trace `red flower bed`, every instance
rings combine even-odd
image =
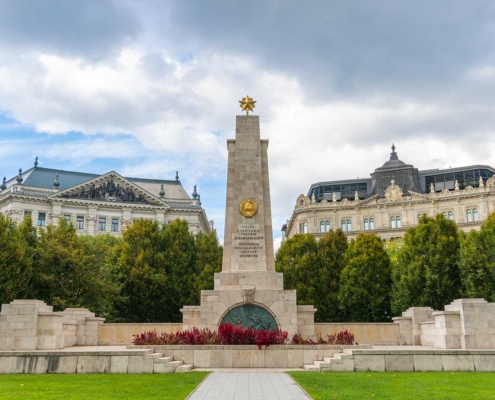
[[[212,331],[206,328],[202,329],[194,328],[187,330],[174,333],[158,333],[154,331],[145,332],[134,336],[133,341],[133,345],[244,345],[249,345],[256,344],[259,349],[277,344],[302,344],[306,345],[325,344],[350,345],[354,344],[354,335],[346,330],[338,333],[339,334],[328,335],[328,340],[323,339],[319,335],[317,343],[310,339],[303,339],[297,332],[289,341],[287,332],[279,330],[257,330],[253,328],[244,328],[240,325],[224,324],[220,326],[218,331]]]

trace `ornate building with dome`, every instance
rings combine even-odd
[[[485,165],[473,165],[459,168],[419,170],[399,159],[393,144],[390,159],[374,171],[369,178],[322,182],[312,184],[307,195],[300,194],[291,217],[282,228],[283,240],[299,233],[310,233],[319,238],[331,229],[341,228],[350,239],[357,236],[360,232],[372,231],[386,240],[402,237],[407,228],[417,225],[419,219],[423,214],[433,216],[439,213],[452,220],[464,231],[479,229],[480,225],[495,208],[495,168]]]
[[[38,166],[38,157],[33,167],[24,172],[20,169],[17,175],[8,180],[4,177],[0,185],[0,212],[10,215],[14,221],[20,221],[25,217],[31,217],[34,226],[44,227],[48,224],[57,224],[60,218],[64,218],[75,225],[78,233],[93,235],[104,233],[119,236],[125,225],[139,219],[157,220],[161,223],[167,223],[179,218],[187,221],[191,233],[210,232],[213,228],[213,221],[208,221],[195,186],[191,198],[185,191],[176,172],[175,180],[165,180],[124,177],[113,171],[101,175],[44,168]]]

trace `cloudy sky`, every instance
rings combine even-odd
[[[311,1],[253,0],[249,2],[205,0],[0,0],[0,176],[13,177],[18,168],[29,169],[37,155],[41,166],[98,173],[114,170],[126,176],[173,179],[176,171],[189,194],[196,183],[209,219],[214,219],[221,240],[223,236],[226,172],[226,138],[233,138],[239,99],[248,94],[258,102],[254,113],[260,116],[262,136],[270,140],[269,154],[273,217],[275,237],[280,237],[280,227],[290,216],[297,196],[318,181],[365,177],[388,159],[391,142],[395,142],[399,158],[422,169],[455,167],[477,163],[495,165],[495,2],[474,0],[360,1],[329,0]]]

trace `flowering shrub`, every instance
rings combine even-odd
[[[326,340],[322,339],[321,335],[322,334],[318,335],[318,341],[317,339],[318,344],[344,345],[353,345],[354,343],[354,335],[346,330],[338,333],[337,334],[327,335],[328,339],[329,340]]]
[[[174,333],[158,333],[154,331],[145,332],[134,336],[132,344],[137,345],[245,345],[249,345],[256,344],[259,349],[272,345],[281,344],[306,345],[325,344],[348,345],[354,344],[354,335],[346,330],[336,334],[328,335],[328,340],[323,340],[320,334],[316,342],[310,339],[304,339],[300,334],[295,333],[290,341],[288,338],[288,332],[279,330],[257,330],[253,328],[243,328],[242,325],[222,324],[218,331],[212,331],[206,328],[202,329],[194,328],[187,330]]]
[[[206,328],[200,330],[200,329],[194,327],[191,330],[179,331],[175,333],[161,333],[159,334],[155,331],[151,331],[132,336],[134,336],[133,343],[135,345],[207,345],[220,344],[220,340],[217,331],[212,331]]]

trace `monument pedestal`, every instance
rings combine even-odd
[[[283,274],[275,272],[267,150],[269,141],[260,139],[259,116],[246,116],[236,117],[236,139],[227,141],[229,151],[224,246],[222,272],[215,274],[214,290],[201,291],[201,306],[188,306],[183,308],[183,328],[188,329],[194,326],[215,329],[222,323],[228,322],[258,329],[280,329],[288,332],[290,337],[297,332],[307,337],[315,338],[314,315],[316,309],[312,306],[297,306],[296,290],[283,290]]]

